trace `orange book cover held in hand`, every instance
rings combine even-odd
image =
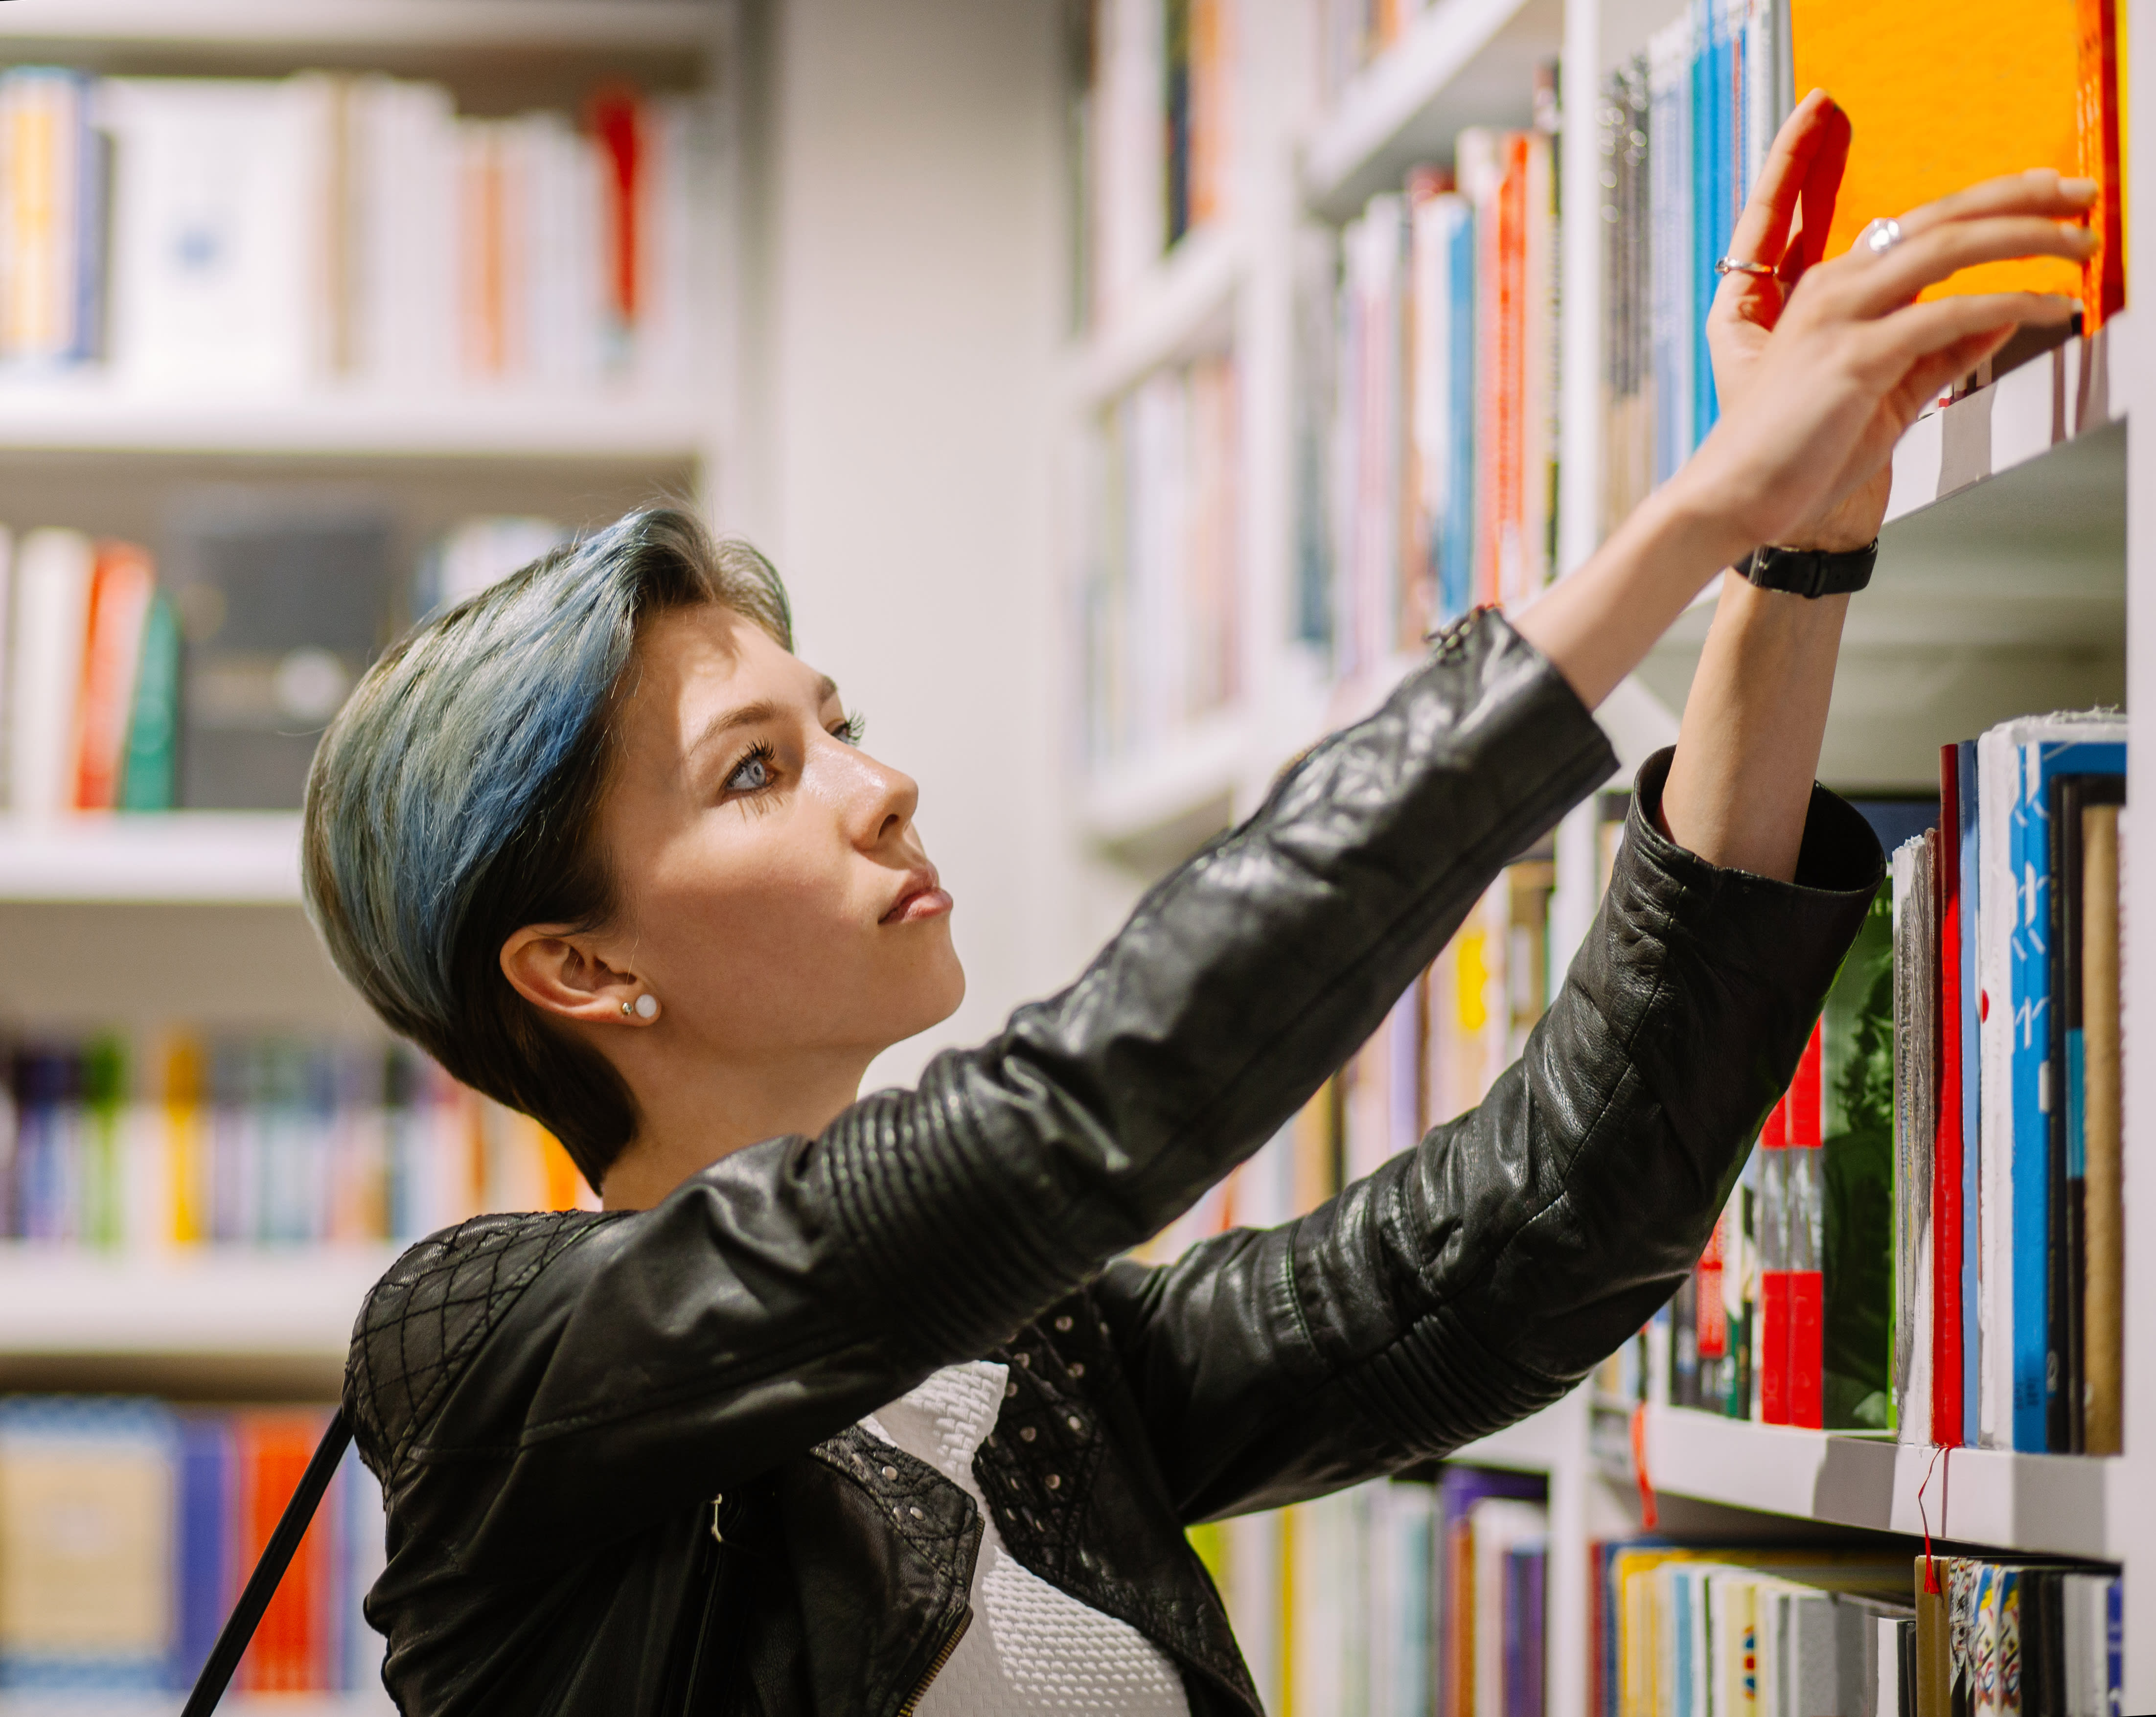
[[[2083,171],[2079,112],[2082,33],[2074,0],[1791,0],[1790,22],[1794,90],[1823,88],[1847,113],[1853,126],[1851,151],[1824,254],[1839,256],[1874,218],[1893,217],[1982,179],[2044,166],[2072,176]],[[2082,268],[2062,259],[2042,258],[1989,264],[1962,270],[1922,297],[2016,290],[2082,295]]]

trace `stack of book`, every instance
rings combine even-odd
[[[570,1208],[589,1197],[564,1150],[535,1122],[478,1096],[408,1047],[170,1035],[141,1047],[110,1034],[74,1043],[23,1043],[7,1059],[0,1099],[0,1238],[124,1253],[153,1253],[173,1248],[377,1243],[413,1240],[485,1209]]]
[[[2078,294],[2084,331],[2093,331],[2125,302],[2118,25],[2114,0],[2034,11],[2011,0],[1888,0],[1855,8],[1833,0],[1689,0],[1681,14],[1604,80],[1598,101],[1603,233],[1604,532],[1614,528],[1653,485],[1672,474],[1712,428],[1719,413],[1705,338],[1706,320],[1738,217],[1774,133],[1798,95],[1821,87],[1851,115],[1854,141],[1830,223],[1803,238],[1810,259],[1841,254],[1872,218],[1899,214],[1979,179],[2046,164],[2095,179],[2102,188],[2090,223],[2103,243],[2085,269],[2053,259],[1984,264],[1926,294],[2023,290]]]
[[[609,86],[593,95],[579,126],[557,113],[485,120],[459,118],[446,89],[380,76],[314,73],[282,79],[101,78],[64,69],[18,66],[0,76],[0,361],[39,369],[105,361],[125,382],[149,390],[287,391],[341,377],[439,392],[445,380],[579,386],[614,378],[667,389],[681,386],[696,319],[692,184],[709,150],[697,102]]]
[[[1077,101],[1081,281],[1088,322],[1096,326],[1113,320],[1160,257],[1188,233],[1227,215],[1232,197],[1239,0],[1091,0],[1081,9],[1081,92]]]
[[[1904,1442],[2053,1453],[2120,1452],[2123,1312],[2121,1025],[2126,727],[2122,719],[2096,712],[2018,719],[1943,751],[1940,800],[1867,807],[1882,831],[1899,817],[1891,874],[1834,986],[1792,1088],[1774,1112],[1704,1258],[1668,1312],[1670,1399],[1769,1423],[1895,1432]]]
[[[1111,407],[1090,454],[1094,560],[1086,577],[1086,750],[1095,765],[1163,748],[1194,720],[1233,702],[1240,683],[1240,607],[1238,601],[1240,417],[1237,367],[1232,359],[1217,356],[1157,373]]]
[[[1931,1597],[1947,1638],[1947,1686],[1938,1708],[1973,1711],[2057,1712],[2063,1717],[2112,1717],[2122,1709],[2123,1638],[2121,1579],[2113,1571],[2047,1563],[1999,1563],[1976,1557],[1940,1556],[1930,1566],[1921,1557],[1917,1565],[1918,1602]]]
[[[1521,602],[1549,581],[1553,563],[1555,440],[1555,208],[1552,138],[1546,131],[1470,130],[1457,138],[1455,169],[1416,168],[1402,193],[1381,193],[1343,233],[1332,401],[1329,633],[1335,671],[1348,676],[1418,646],[1430,628],[1481,602]]]
[[[1548,1521],[1545,1480],[1519,1473],[1448,1464],[1431,1474],[1368,1484],[1277,1513],[1194,1528],[1191,1538],[1224,1595],[1245,1652],[1263,1685],[1278,1690],[1268,1707],[1307,1717],[1539,1717],[1543,1709]]]
[[[318,1409],[177,1410],[146,1398],[18,1396],[0,1397],[0,1586],[7,1624],[0,1629],[0,1688],[73,1694],[181,1689],[190,1686],[310,1458],[328,1415]],[[380,1489],[348,1453],[234,1680],[239,1692],[271,1694],[356,1691],[377,1685],[382,1647],[360,1614],[360,1601],[385,1563]]]

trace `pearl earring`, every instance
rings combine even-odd
[[[660,1011],[660,1005],[655,997],[646,992],[637,997],[633,1005],[633,1011],[637,1017],[648,1022],[656,1017]],[[625,1015],[632,1012],[631,1004],[624,1003],[623,1010]]]

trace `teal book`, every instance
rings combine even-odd
[[[175,607],[169,595],[161,589],[154,593],[145,622],[132,708],[131,711],[117,805],[123,811],[161,811],[172,808],[178,734],[181,673],[181,638]]]

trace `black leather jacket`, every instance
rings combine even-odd
[[[711,1709],[900,1717],[963,1630],[979,1524],[974,1503],[932,1469],[853,1427],[943,1365],[986,1356],[1009,1362],[1012,1393],[974,1468],[1011,1553],[1047,1581],[1138,1629],[1179,1664],[1196,1717],[1259,1709],[1219,1602],[1183,1535],[1186,1523],[1305,1499],[1448,1451],[1554,1401],[1662,1304],[1700,1250],[1763,1116],[1784,1086],[1882,870],[1877,843],[1849,807],[1816,792],[1795,885],[1718,869],[1671,845],[1636,809],[1601,916],[1526,1053],[1481,1104],[1315,1212],[1276,1230],[1224,1234],[1163,1269],[1117,1261],[1273,1133],[1365,1038],[1503,865],[1613,769],[1604,737],[1557,674],[1494,613],[1456,627],[1375,715],[1310,752],[1251,818],[1157,886],[1080,981],[975,1050],[940,1055],[913,1090],[869,1096],[814,1138],[778,1138],[728,1156],[645,1212],[483,1217],[415,1246],[373,1289],[356,1329],[344,1397],[362,1454],[387,1489],[390,1561],[366,1609],[390,1641],[384,1679],[405,1713],[653,1713]],[[1642,772],[1638,801],[1657,803],[1666,758]]]

